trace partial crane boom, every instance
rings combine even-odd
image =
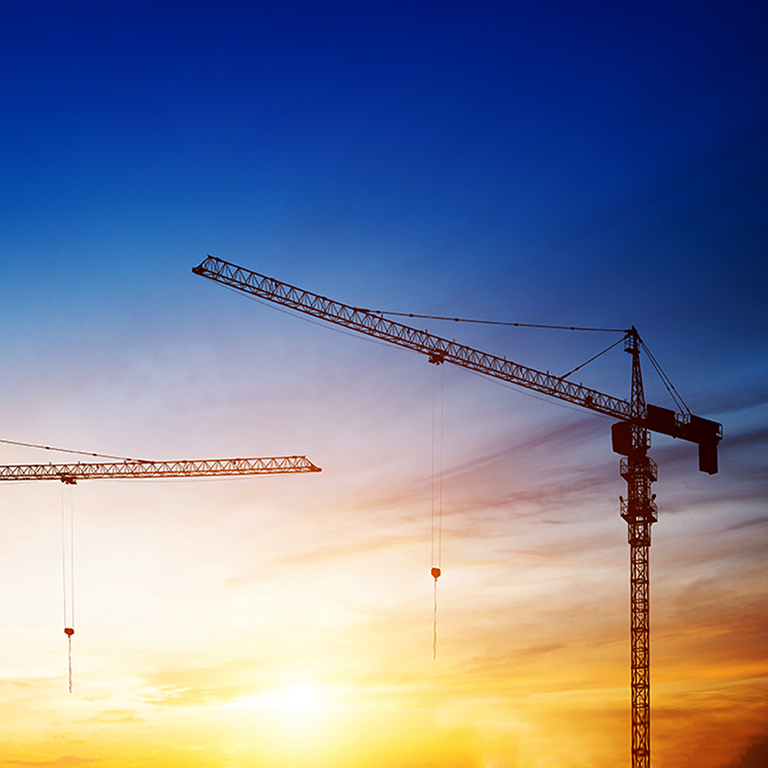
[[[81,462],[62,464],[0,465],[0,481],[25,481],[58,480],[67,485],[76,485],[79,480],[104,479],[135,479],[221,477],[317,472],[322,470],[302,455],[278,457],[155,461],[127,459],[119,462]],[[64,601],[65,625],[64,632],[69,640],[69,691],[72,692],[72,637],[75,633],[74,624],[74,608],[68,620],[67,615],[66,581]]]
[[[350,306],[298,288],[229,263],[216,257],[208,256],[204,262],[191,270],[196,274],[258,297],[426,355],[435,363],[449,362],[483,374],[588,408],[618,419],[628,419],[630,406],[627,402],[546,373],[519,365],[513,362],[387,319],[369,310]]]
[[[374,312],[341,303],[260,274],[209,255],[202,263],[192,269],[193,273],[257,297],[426,355],[434,364],[448,362],[474,371],[611,417],[623,422],[693,442],[699,445],[700,470],[713,474],[717,472],[717,445],[722,436],[722,425],[709,420],[653,405],[643,406],[640,412],[634,412],[629,402],[567,380],[452,341],[387,319]],[[625,429],[614,430],[614,448],[621,454],[628,434]],[[630,328],[628,335],[636,332]]]
[[[66,484],[76,484],[77,480],[100,479],[133,479],[211,477],[318,472],[322,470],[304,456],[187,460],[169,461],[132,461],[97,463],[6,465],[0,466],[0,481],[59,480]]]

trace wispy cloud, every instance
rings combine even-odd
[[[729,764],[726,768],[764,768],[768,763],[768,738],[756,743],[749,747],[740,759]]]
[[[77,768],[81,766],[95,765],[103,761],[99,759],[92,759],[69,755],[47,760],[4,760],[0,765],[7,766],[18,766],[34,768]]]
[[[762,515],[762,516],[751,518],[729,526],[724,529],[726,531],[735,531],[768,525],[768,515]]]

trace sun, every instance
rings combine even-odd
[[[321,692],[318,686],[308,683],[295,683],[286,686],[276,692],[275,698],[276,708],[288,712],[305,712],[322,709]]]
[[[312,683],[300,682],[287,684],[277,688],[265,689],[254,695],[240,698],[229,705],[234,708],[272,711],[293,714],[310,713],[327,707],[321,687]]]

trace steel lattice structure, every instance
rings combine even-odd
[[[429,356],[434,363],[449,362],[504,381],[533,389],[538,392],[588,408],[618,419],[626,419],[629,415],[629,404],[625,401],[544,372],[522,366],[513,362],[387,319],[377,313],[343,304],[209,256],[202,264],[194,268],[193,272],[255,296],[374,337]]]
[[[627,522],[630,551],[630,632],[632,729],[631,734],[632,768],[650,768],[650,611],[649,556],[652,524],[657,521],[658,512],[650,486],[657,478],[657,465],[647,454],[650,444],[650,432],[657,432],[698,444],[699,470],[712,474],[717,473],[717,446],[723,435],[721,424],[685,412],[681,413],[645,403],[640,363],[640,337],[634,326],[625,333],[625,349],[632,357],[631,397],[629,402],[557,377],[387,319],[380,313],[343,304],[208,255],[192,272],[247,294],[426,355],[435,365],[447,362],[617,419],[612,428],[613,450],[624,456],[620,463],[620,473],[627,483],[627,498],[620,501],[620,515]]]
[[[621,514],[627,523],[630,549],[630,616],[631,718],[631,744],[633,768],[650,768],[650,605],[649,550],[651,543],[651,527],[659,516],[650,485],[657,480],[657,465],[646,455],[651,443],[648,430],[632,424],[631,431],[631,445],[627,457],[620,462],[620,473],[627,483],[628,496],[626,502],[621,499]],[[631,413],[638,414],[646,412],[639,355],[639,339],[636,333],[627,337],[626,351],[632,355]]]
[[[77,480],[217,477],[317,472],[322,470],[304,456],[187,460],[167,461],[132,461],[97,463],[80,462],[65,464],[0,465],[0,481],[59,480],[67,484],[76,484]]]

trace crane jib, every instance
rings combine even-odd
[[[520,365],[508,360],[390,320],[378,313],[344,304],[230,263],[216,257],[209,256],[192,272],[248,294],[426,355],[435,363],[449,362],[485,375],[615,418],[629,427],[637,426],[699,444],[700,469],[712,473],[717,471],[717,443],[722,437],[722,426],[715,422],[687,414],[681,414],[656,406],[647,406],[646,413],[633,418],[629,402],[550,374]]]
[[[441,361],[448,362],[593,410],[624,421],[630,417],[629,404],[625,401],[541,371],[526,367],[510,361],[387,319],[376,313],[341,303],[210,256],[202,264],[192,269],[194,273],[208,278],[263,299],[410,349]]]
[[[76,484],[77,480],[98,479],[133,479],[211,477],[228,477],[252,475],[318,472],[322,470],[304,456],[160,461],[128,461],[120,462],[20,465],[0,465],[0,481],[47,480],[59,480],[66,484]]]

